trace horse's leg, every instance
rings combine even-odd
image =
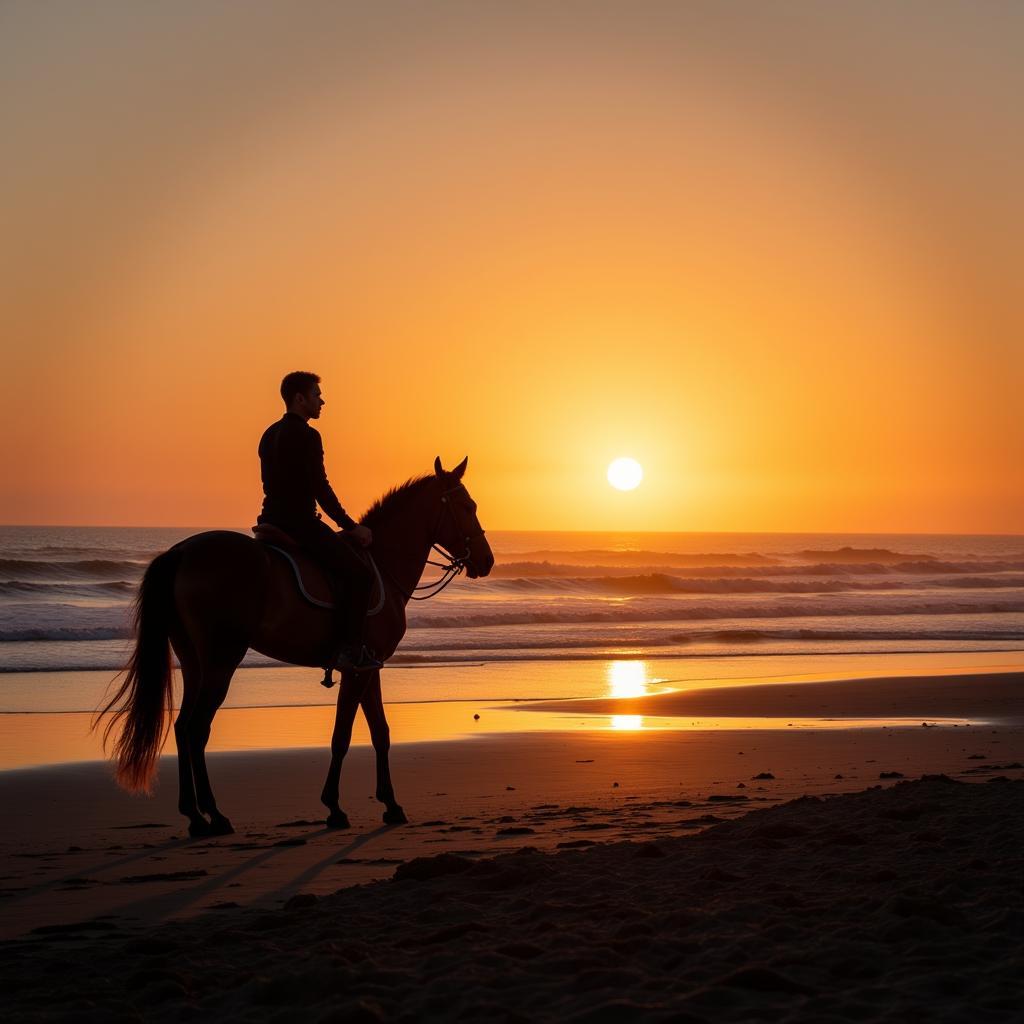
[[[390,734],[383,703],[379,670],[366,674],[366,683],[360,700],[368,725],[376,757],[376,799],[386,805],[383,820],[386,824],[405,824],[408,820],[401,806],[397,803],[391,779],[389,762]]]
[[[244,652],[227,664],[207,667],[203,677],[203,686],[188,725],[188,734],[196,796],[199,809],[209,817],[209,835],[233,834],[234,830],[229,819],[219,811],[211,786],[205,759],[205,750],[209,739],[213,718],[225,699],[234,672]]]
[[[178,809],[189,821],[189,835],[194,836],[209,835],[209,823],[199,810],[193,772],[192,756],[188,730],[194,703],[184,699],[174,724],[174,732],[178,755],[179,794]]]
[[[327,826],[335,828],[348,828],[350,824],[348,817],[341,809],[339,803],[340,774],[343,760],[350,747],[354,718],[359,706],[361,681],[356,674],[346,670],[342,672],[337,704],[336,719],[331,744],[331,761],[321,796],[321,802],[328,808]]]
[[[181,814],[189,818],[189,834],[193,836],[208,834],[209,824],[199,811],[193,774],[192,759],[188,734],[188,728],[201,688],[201,666],[193,649],[185,637],[179,635],[174,638],[174,648],[179,658],[183,684],[181,704],[173,727],[178,757],[179,797],[178,807]]]

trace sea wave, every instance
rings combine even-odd
[[[636,649],[697,646],[710,644],[741,645],[786,641],[811,641],[834,642],[859,641],[902,641],[923,642],[946,641],[995,641],[1024,642],[1024,629],[1005,631],[990,629],[967,631],[960,628],[924,630],[914,629],[763,629],[726,629],[692,630],[685,633],[653,632],[638,636],[625,637],[620,633],[591,632],[585,635],[520,635],[495,646],[474,639],[472,635],[436,646],[411,642],[400,649],[407,654],[435,654],[454,651],[475,652],[482,657],[491,658],[496,651],[614,649],[626,646]]]
[[[599,592],[613,594],[655,594],[834,593],[849,591],[882,591],[920,589],[921,581],[895,580],[877,580],[861,581],[847,577],[839,579],[793,580],[767,579],[763,577],[735,576],[726,578],[681,576],[673,574],[653,572],[642,575],[556,576],[547,577],[519,576],[489,580],[484,585],[490,590],[519,593],[534,593],[542,589],[558,592]],[[923,586],[954,589],[962,584],[965,589],[990,589],[1024,588],[1024,575],[927,579]]]
[[[909,615],[923,616],[946,615],[973,616],[1024,613],[1024,599],[1018,597],[988,600],[975,602],[926,599],[916,596],[899,606],[894,600],[875,604],[863,602],[854,607],[848,604],[808,601],[739,604],[722,602],[704,603],[664,602],[649,606],[630,603],[566,605],[556,604],[550,607],[513,608],[506,611],[493,609],[482,611],[461,610],[456,614],[433,614],[429,618],[418,617],[414,624],[420,628],[462,628],[589,623],[610,623],[689,621],[695,622],[726,618],[760,618],[783,619],[848,615],[871,617]]]
[[[794,594],[791,600],[744,600],[744,595],[736,595],[734,599],[704,600],[641,598],[618,600],[592,600],[584,598],[507,603],[461,601],[427,611],[418,609],[409,619],[413,631],[506,629],[497,643],[517,643],[517,627],[558,627],[565,643],[563,627],[607,624],[619,626],[675,622],[684,623],[756,619],[789,621],[802,618],[882,618],[955,616],[963,620],[972,634],[983,627],[979,623],[984,616],[1024,614],[1024,596],[993,597],[981,591],[966,591],[959,599],[895,594],[881,600],[872,595],[857,594],[814,597]],[[129,606],[125,605],[83,608],[62,605],[55,613],[49,606],[41,617],[38,606],[23,605],[0,616],[0,643],[54,640],[92,641],[130,637]],[[921,627],[908,623],[902,635],[911,635]]]
[[[907,561],[889,564],[875,563],[844,563],[821,562],[810,564],[777,564],[765,566],[733,566],[716,564],[684,568],[661,564],[646,564],[622,566],[565,562],[531,561],[497,562],[490,575],[491,580],[511,577],[533,579],[570,577],[575,578],[598,576],[629,576],[660,573],[666,575],[693,579],[712,578],[847,577],[863,575],[912,576],[932,577],[937,575],[986,574],[1024,571],[1024,559],[1019,560]]]
[[[411,637],[387,664],[394,667],[476,662],[637,658],[684,658],[842,653],[921,653],[929,651],[1024,651],[1024,628],[1015,633],[981,630],[976,634],[957,629],[936,629],[917,633],[896,629],[865,630],[849,629],[793,630],[769,629],[717,629],[677,633],[671,630],[624,636],[620,631],[594,632],[587,636],[542,635],[517,637],[513,642],[487,643],[487,638],[464,633],[459,639],[430,644],[431,636]],[[13,672],[65,672],[87,670],[122,671],[128,658],[129,644],[120,639],[88,644],[76,642],[53,642],[21,645],[16,658],[0,663],[0,678]],[[250,650],[242,663],[247,668],[278,667],[281,663]]]
[[[844,546],[839,548],[827,549],[807,549],[796,552],[796,556],[807,560],[838,562],[858,564],[863,563],[887,564],[909,560],[934,561],[934,556],[926,555],[911,555],[903,554],[884,548],[855,548],[851,546]]]
[[[30,626],[5,629],[0,629],[0,643],[21,643],[33,641],[93,641],[127,639],[133,634],[128,624],[120,627],[94,626]]]
[[[106,578],[120,580],[127,576],[140,575],[147,563],[134,561],[103,559],[64,560],[59,561],[0,558],[0,581],[20,581],[40,579],[63,580]]]
[[[732,647],[784,642],[800,644],[816,642],[960,642],[964,641],[1024,643],[1024,624],[1005,629],[985,628],[969,631],[959,627],[925,629],[906,627],[869,628],[865,627],[808,629],[765,626],[754,629],[730,628],[694,629],[676,633],[669,624],[668,628],[652,629],[627,636],[619,631],[598,629],[569,635],[559,632],[523,633],[500,639],[472,633],[438,639],[427,635],[411,636],[399,650],[407,660],[427,660],[453,653],[475,654],[483,660],[491,660],[502,652],[603,650],[612,651],[626,647],[636,650],[652,650],[670,648],[698,648],[710,645]]]
[[[42,544],[20,547],[10,552],[25,556],[40,557],[45,560],[55,557],[59,560],[65,560],[70,558],[83,559],[105,559],[113,555],[149,562],[166,548],[136,547],[120,544],[115,547],[94,545],[82,546],[67,544]]]
[[[111,580],[89,583],[46,582],[14,580],[12,581],[0,581],[0,595],[36,595],[41,597],[98,596],[113,594],[133,595],[139,586],[136,582]]]
[[[855,569],[863,566],[890,569],[906,564],[965,562],[983,564],[1006,560],[1021,563],[1024,559],[1024,550],[995,554],[959,552],[954,556],[916,552],[905,552],[882,547],[863,548],[841,546],[831,548],[805,549],[767,554],[755,551],[739,552],[724,551],[697,553],[670,552],[646,549],[591,548],[587,549],[555,548],[502,552],[498,559],[503,564],[529,563],[576,566],[688,568],[717,567],[803,567],[809,562]]]
[[[591,549],[550,549],[515,552],[507,552],[501,557],[520,561],[545,563],[554,560],[567,564],[634,566],[658,565],[668,567],[692,567],[710,565],[732,565],[749,566],[778,564],[780,559],[755,552],[682,553],[646,550]]]
[[[853,589],[874,590],[892,589],[894,585],[887,582],[873,582],[859,583],[842,580],[804,581],[772,581],[740,577],[724,579],[716,578],[696,579],[661,573],[652,573],[644,575],[573,577],[557,577],[541,580],[529,577],[517,577],[488,583],[489,590],[529,593],[544,589],[552,591],[642,595],[757,593],[809,593],[840,592]]]
[[[735,580],[802,578],[854,579],[860,576],[927,579],[936,577],[993,576],[999,573],[1024,573],[1024,558],[986,557],[953,560],[889,553],[894,557],[874,560],[838,557],[834,560],[789,561],[753,554],[686,555],[645,551],[624,552],[592,550],[581,552],[551,551],[501,557],[488,578],[488,585],[513,578],[521,588],[529,585],[521,581],[579,580],[598,577],[610,591],[629,585],[610,582],[615,577],[633,578],[658,577],[692,580]],[[0,558],[0,595],[15,590],[10,584],[110,582],[125,586],[139,579],[148,562],[143,560],[102,558],[64,559]],[[706,592],[700,587],[685,588],[662,581],[646,585],[635,583],[636,592]],[[806,552],[815,555],[842,555],[842,550]],[[875,555],[884,549],[869,549],[860,554]],[[716,584],[711,591],[728,589]]]

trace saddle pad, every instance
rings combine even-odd
[[[290,551],[268,541],[259,541],[265,546],[281,555],[291,566],[301,596],[309,603],[317,607],[331,610],[335,607],[332,590],[323,569],[314,560],[298,549]],[[379,570],[372,556],[367,556],[375,577],[375,581],[372,591],[372,602],[366,613],[369,618],[380,613],[385,603],[386,596],[384,584]]]

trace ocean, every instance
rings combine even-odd
[[[405,701],[593,695],[594,689],[552,666],[544,692],[517,692],[515,663],[648,660],[701,664],[730,658],[755,659],[925,653],[1011,652],[1024,650],[1024,536],[924,535],[498,532],[488,534],[497,560],[491,576],[483,580],[460,578],[435,599],[409,606],[409,631],[390,667],[409,669],[446,668],[446,672],[404,672],[392,698]],[[109,678],[123,666],[130,645],[130,603],[149,559],[197,529],[170,528],[16,527],[0,527],[0,712],[92,711]],[[312,670],[286,669],[251,651],[245,660],[229,704],[330,703],[334,695],[318,687],[295,687]],[[488,676],[459,669],[506,665]]]

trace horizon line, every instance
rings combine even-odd
[[[812,529],[808,530],[713,530],[691,529],[666,530],[581,528],[577,529],[563,529],[495,527],[487,530],[490,534],[501,533],[577,534],[676,535],[680,534],[726,536],[758,535],[765,536],[824,536],[845,535],[849,536],[990,537],[1024,539],[1024,533],[1012,533],[988,531],[937,531]],[[75,529],[192,530],[196,531],[225,530],[246,533],[252,532],[250,527],[215,525],[188,525],[166,524],[161,525],[119,524],[29,523],[0,523],[0,529]]]

